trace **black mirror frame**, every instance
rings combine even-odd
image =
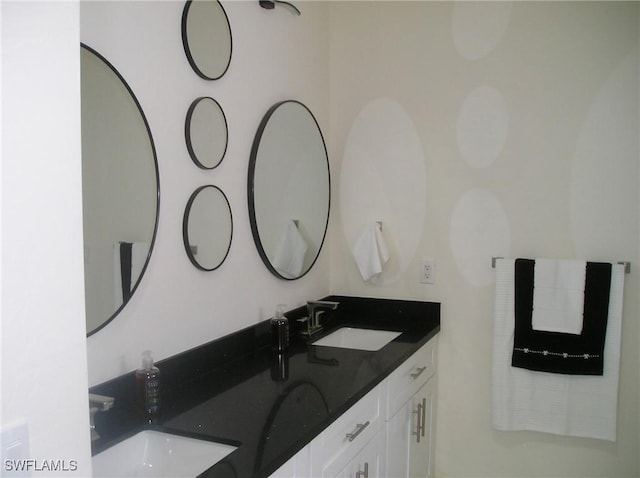
[[[255,136],[252,145],[248,170],[247,194],[250,223],[253,239],[261,259],[267,268],[272,274],[281,279],[290,281],[299,279],[305,276],[313,267],[317,261],[322,250],[327,233],[331,209],[331,177],[328,153],[324,136],[316,118],[308,107],[302,102],[295,100],[285,100],[275,104],[266,112],[259,125]],[[328,187],[329,191],[328,195],[327,212],[323,236],[318,247],[318,252],[309,266],[298,277],[286,277],[279,273],[273,266],[268,257],[260,238],[256,216],[255,199],[255,172],[258,150],[262,136],[270,119],[279,107],[288,103],[295,103],[305,108],[315,123],[322,142],[326,160]]]
[[[233,240],[233,215],[230,203],[225,193],[218,186],[208,184],[208,185],[200,186],[192,193],[185,208],[182,231],[183,235],[183,242],[185,249],[185,251],[191,263],[198,269],[202,271],[213,271],[219,268],[225,261],[230,251]],[[230,235],[226,251],[223,257],[215,267],[209,268],[205,267],[198,262],[191,248],[189,237],[189,219],[192,206],[198,195],[201,191],[208,188],[213,188],[219,191],[222,196],[225,200],[228,208],[230,221]]]
[[[87,338],[101,330],[111,322],[124,308],[129,302],[135,293],[146,272],[154,248],[158,230],[160,211],[160,188],[159,167],[156,149],[151,130],[145,114],[136,96],[131,88],[124,78],[115,67],[105,57],[89,46],[81,42],[80,46],[93,54],[107,65],[122,83],[130,95],[134,102],[142,119],[149,138],[155,169],[156,191],[156,211],[153,234],[150,243],[149,251],[143,267],[136,283],[131,290],[130,294],[109,318],[104,321],[101,325],[87,332]]]
[[[221,3],[217,1],[225,18],[229,31],[230,48],[228,61],[224,69],[221,74],[215,77],[207,76],[198,66],[193,56],[189,47],[187,25],[188,14],[191,6],[194,0],[187,0],[184,7],[181,22],[181,33],[183,46],[188,62],[196,74],[201,78],[207,80],[217,80],[224,76],[228,70],[230,65],[233,53],[233,37],[229,20],[225,10]]]
[[[228,147],[229,134],[228,129],[228,123],[223,109],[218,101],[211,97],[203,96],[195,99],[188,109],[185,121],[185,139],[186,145],[189,155],[194,163],[200,168],[206,170],[213,170],[221,164],[226,155]],[[212,166],[208,166],[204,164],[198,159],[191,140],[191,123],[194,111],[203,100],[212,100],[221,112],[225,127],[225,144],[224,149],[220,158],[216,164]]]

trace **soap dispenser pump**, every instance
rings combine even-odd
[[[150,351],[145,351],[142,356],[142,368],[138,369],[135,374],[136,384],[136,395],[138,412],[150,421],[157,416],[160,410],[160,370],[154,366],[153,359]]]
[[[272,341],[273,349],[278,352],[283,352],[289,347],[289,324],[287,319],[284,314],[285,308],[285,304],[278,304],[275,315],[270,321],[271,325]]]

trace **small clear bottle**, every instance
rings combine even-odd
[[[138,412],[150,421],[158,415],[160,411],[160,370],[154,366],[153,359],[150,351],[144,351],[142,361],[142,367],[135,372],[136,388],[136,397]]]

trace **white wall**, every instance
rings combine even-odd
[[[82,2],[81,7],[81,40],[105,56],[119,71],[131,86],[147,116],[157,149],[161,192],[158,238],[147,272],[129,305],[110,325],[88,339],[89,383],[93,385],[138,367],[142,350],[151,349],[156,359],[166,357],[266,319],[272,315],[278,302],[293,307],[329,293],[329,248],[324,249],[313,270],[299,281],[283,281],[272,276],[262,264],[251,235],[246,194],[247,176],[251,144],[261,118],[274,103],[288,99],[296,99],[306,104],[314,113],[323,131],[328,131],[328,3],[306,2],[300,6],[303,13],[299,18],[285,8],[264,11],[255,1],[222,2],[231,23],[233,39],[233,55],[228,72],[218,81],[203,81],[191,70],[183,50],[180,23],[184,1],[161,1],[157,2]],[[181,235],[184,208],[191,193],[203,184],[214,184],[225,192],[232,208],[234,227],[231,250],[224,264],[213,273],[195,270],[185,254]],[[229,129],[229,145],[224,161],[214,170],[202,171],[192,163],[184,142],[184,122],[189,105],[197,96],[211,96],[219,102],[226,115]]]
[[[78,45],[79,37],[79,7],[75,2],[1,2],[0,9],[2,32],[2,211],[2,359],[0,405],[0,426],[5,432],[18,423],[27,423],[29,440],[22,456],[37,460],[32,466],[45,466],[45,460],[63,460],[69,471],[77,466],[77,470],[48,475],[87,476],[90,472],[89,424],[87,394],[86,343],[84,329],[84,308],[80,155],[80,86]]]
[[[635,477],[639,475],[640,424],[639,395],[639,207],[638,4],[602,2],[375,2],[333,2],[331,9],[331,156],[337,194],[331,229],[331,290],[344,293],[441,301],[443,305],[440,343],[436,467],[437,477],[586,477]],[[491,428],[490,395],[494,279],[491,256],[556,257],[632,261],[631,274],[626,276],[619,396],[618,437],[615,443],[530,432],[497,432]],[[363,284],[349,250],[365,221],[380,220],[393,257],[378,283]],[[435,258],[435,285],[417,283],[421,258]]]
[[[113,323],[88,341],[90,385],[137,367],[139,352],[150,347],[159,359],[269,317],[276,303],[301,304],[305,299],[333,292],[442,301],[437,459],[437,476],[638,476],[639,425],[638,226],[640,215],[637,127],[637,99],[638,15],[636,3],[517,3],[510,9],[468,15],[450,3],[404,2],[336,2],[329,4],[299,3],[304,15],[296,18],[283,8],[265,12],[254,2],[224,2],[234,34],[234,55],[229,72],[218,82],[204,82],[191,72],[182,52],[179,21],[183,2],[82,4],[81,39],[108,57],[130,83],[147,114],[158,150],[162,191],[159,239],[148,272],[131,304]],[[33,458],[78,458],[86,475],[89,453],[83,318],[79,146],[78,11],[75,3],[2,3],[3,144],[2,149],[2,427],[27,418]],[[489,425],[492,289],[491,255],[567,256],[631,260],[632,272],[626,279],[619,409],[619,436],[615,444],[532,433],[497,433]],[[265,270],[252,243],[246,204],[246,176],[251,140],[261,117],[270,105],[287,97],[302,100],[315,112],[331,151],[334,191],[329,243],[312,272],[300,281],[281,282]],[[196,271],[185,257],[180,233],[183,209],[192,190],[206,182],[220,186],[229,197],[234,215],[234,241],[227,262],[213,274]],[[190,161],[182,138],[184,116],[192,99],[205,93],[217,99],[226,112],[231,136],[227,157],[215,171],[199,171]],[[381,213],[393,257],[388,272],[377,285],[364,285],[350,259],[350,240],[360,229],[344,219],[364,215],[375,220]],[[358,175],[367,162],[357,147],[370,126],[385,134],[391,130],[384,120],[369,115],[380,111],[392,114],[400,128],[388,142],[406,145],[389,157],[399,165],[390,169],[383,154],[375,152],[369,171],[374,180],[352,186],[370,195],[371,183],[384,185],[369,207],[348,208],[339,198],[351,190],[340,178]],[[436,285],[426,287],[416,282],[421,257],[436,258]],[[413,167],[424,180],[415,191],[402,187]],[[492,111],[489,124],[473,125],[475,111]],[[606,144],[607,162],[589,153]],[[602,121],[612,113],[625,115],[625,122]],[[56,411],[43,406],[43,393]],[[486,20],[486,29],[478,28],[474,20]],[[413,202],[423,195],[424,206]]]

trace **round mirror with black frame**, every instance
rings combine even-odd
[[[100,330],[118,315],[134,294],[148,266],[157,233],[160,195],[158,165],[155,146],[149,125],[141,106],[129,85],[115,67],[99,53],[85,44],[81,44],[81,99],[83,210],[86,322],[88,336]]]
[[[217,80],[225,74],[230,64],[232,53],[232,37],[230,23],[223,7],[218,0],[187,0],[183,10],[181,25],[182,40],[187,60],[197,75],[206,80]]]
[[[305,275],[315,264],[325,239],[330,209],[330,176],[328,156],[323,136],[315,117],[305,105],[295,100],[288,100],[276,104],[267,111],[259,126],[252,145],[248,175],[248,202],[251,228],[255,243],[261,258],[268,269],[277,277],[287,280],[295,280]]]
[[[219,103],[211,97],[200,97],[193,101],[188,110],[185,122],[185,140],[190,157],[197,166],[203,169],[214,169],[221,163],[226,153],[228,141],[228,129],[225,115]]]
[[[226,196],[220,188],[212,185],[204,185],[195,190],[189,199],[186,206],[183,219],[183,240],[186,253],[193,265],[197,268],[204,271],[212,271],[220,267],[225,260],[230,250],[233,233],[233,222],[231,208]]]

